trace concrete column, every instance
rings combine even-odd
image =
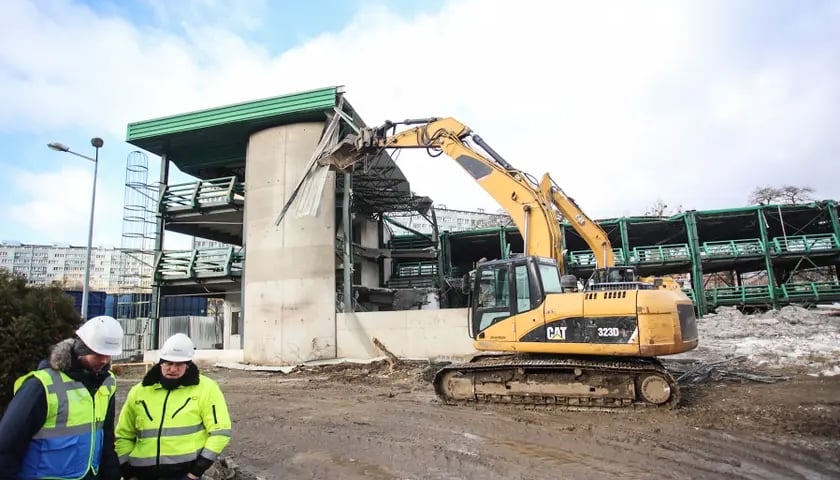
[[[372,220],[366,218],[361,220],[359,228],[361,236],[361,246],[369,248],[379,248],[379,238],[378,223]],[[380,287],[380,282],[379,261],[367,258],[360,259],[362,264],[361,281],[362,285],[373,287]]]
[[[275,365],[334,357],[336,349],[335,298],[335,210],[334,173],[329,174],[317,216],[297,218],[291,211],[277,227],[274,220],[302,177],[325,125],[313,122],[275,127],[255,133],[250,137],[246,159],[246,186],[244,227],[247,232],[246,266],[244,270],[244,360],[249,363]]]

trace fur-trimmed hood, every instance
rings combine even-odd
[[[64,371],[71,369],[73,365],[73,361],[76,356],[73,348],[76,340],[72,338],[68,338],[58,343],[53,346],[49,358],[49,366],[55,370]]]
[[[80,339],[74,338],[70,338],[61,341],[53,346],[50,352],[48,359],[43,360],[39,365],[38,369],[49,368],[63,372],[72,378],[83,383],[91,391],[95,390],[109,374],[110,364],[105,365],[99,372],[93,372],[84,367],[79,361],[76,349],[78,345],[85,348]]]

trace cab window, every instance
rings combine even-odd
[[[557,293],[563,293],[558,269],[556,265],[546,264],[542,263],[538,265],[544,294]]]
[[[510,316],[510,293],[508,275],[509,270],[506,264],[480,270],[476,307],[476,312],[478,316],[478,331],[483,330],[495,323]]]
[[[527,265],[517,265],[515,268],[516,296],[517,304],[516,312],[521,313],[531,309],[531,297],[528,267]]]

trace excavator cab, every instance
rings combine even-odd
[[[547,294],[564,292],[556,262],[550,258],[520,256],[508,259],[480,263],[474,272],[472,283],[471,315],[471,332],[473,338],[479,337],[481,332],[496,323],[518,314],[538,308]]]

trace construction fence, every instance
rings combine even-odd
[[[147,318],[125,319],[117,319],[123,327],[124,333],[122,354],[114,357],[114,360],[123,361],[142,359],[144,352],[161,348],[166,339],[177,333],[183,333],[189,336],[197,349],[222,349],[223,329],[222,321],[210,316],[172,316],[160,318],[160,333],[157,346],[152,344],[154,325],[151,319]]]

